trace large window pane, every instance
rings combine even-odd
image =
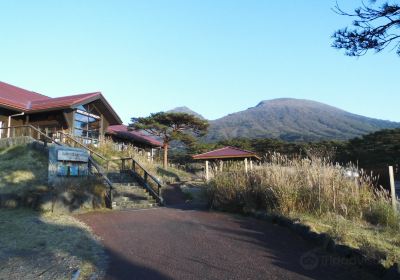
[[[84,141],[92,143],[96,142],[100,135],[99,130],[100,132],[100,117],[98,116],[98,112],[89,106],[81,106],[75,111],[74,132],[75,136],[85,138]]]

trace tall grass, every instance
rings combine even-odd
[[[399,215],[391,208],[387,191],[374,187],[374,179],[361,172],[360,177],[356,178],[350,178],[346,176],[346,168],[331,162],[327,159],[315,157],[311,159],[290,158],[277,154],[273,154],[268,162],[256,167],[253,171],[246,173],[241,169],[232,169],[228,172],[216,173],[209,185],[209,198],[212,206],[232,211],[245,211],[251,209],[266,210],[284,215],[290,215],[296,213],[303,213],[318,216],[329,214],[334,214],[342,216],[347,219],[362,220],[400,230],[400,222]]]

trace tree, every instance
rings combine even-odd
[[[341,15],[355,18],[352,24],[354,28],[350,29],[347,27],[336,31],[332,36],[334,40],[332,47],[339,49],[344,49],[346,54],[350,56],[361,56],[365,54],[370,50],[375,50],[376,53],[380,52],[387,47],[391,45],[398,55],[400,56],[400,5],[395,3],[399,1],[399,0],[388,2],[378,5],[379,0],[374,0],[367,4],[362,1],[362,5],[354,10],[354,13],[349,13],[345,12],[336,4],[334,11]]]
[[[164,155],[163,162],[164,169],[168,167],[168,149],[171,141],[176,140],[188,144],[195,142],[195,136],[203,136],[207,131],[209,125],[207,121],[186,113],[164,112],[160,112],[158,113],[154,113],[147,117],[141,118],[131,118],[132,123],[129,125],[132,129],[139,130],[143,130],[150,134],[161,138],[163,142]]]

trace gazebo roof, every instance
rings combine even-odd
[[[203,160],[222,159],[220,160],[226,159],[255,158],[259,160],[260,160],[260,157],[259,157],[253,152],[241,149],[234,147],[228,146],[223,148],[222,148],[208,152],[201,154],[195,155],[194,154],[193,159],[198,160]]]

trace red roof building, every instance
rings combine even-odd
[[[128,126],[124,125],[114,125],[108,127],[106,134],[110,136],[117,141],[121,142],[126,141],[130,142],[131,143],[136,143],[136,147],[143,143],[150,146],[160,148],[158,147],[162,147],[162,143],[161,142],[156,140],[150,136],[143,133],[139,131],[131,130],[128,129]]]
[[[52,98],[42,94],[24,89],[0,81],[0,138],[10,136],[8,127],[12,127],[30,124],[38,128],[50,136],[55,134],[60,131],[67,133],[77,138],[84,139],[86,143],[92,143],[97,141],[108,133],[122,134],[122,121],[116,112],[100,92],[96,92]],[[158,146],[158,142],[150,137],[139,132],[135,133],[125,132],[130,135],[123,141],[131,141],[146,146],[153,147]]]

